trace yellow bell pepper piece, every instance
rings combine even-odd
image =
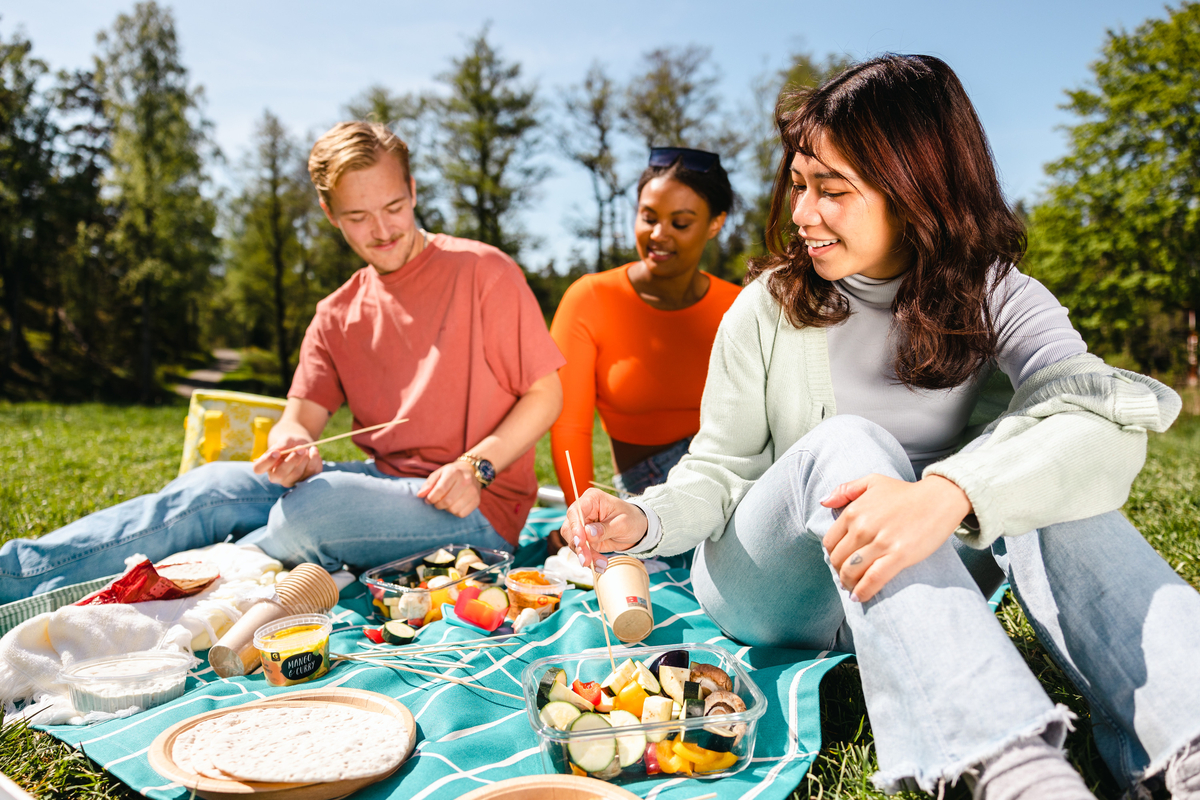
[[[629,712],[640,719],[642,715],[644,703],[648,696],[644,689],[635,681],[624,687],[618,694],[614,701],[614,708]]]
[[[717,754],[719,757],[714,761],[709,763],[704,766],[697,765],[696,771],[701,772],[718,772],[729,768],[736,764],[738,756],[731,752]]]

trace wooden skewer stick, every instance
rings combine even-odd
[[[719,795],[715,792],[710,793],[691,798],[688,800],[712,800],[712,798],[715,798]]]
[[[608,623],[598,588],[598,577],[595,569],[594,558],[590,565],[593,578],[593,585],[596,589],[597,604],[601,614],[602,626],[605,638],[612,671],[616,672],[615,661],[613,657]],[[579,495],[569,451],[565,451],[573,491],[578,502]],[[586,536],[585,527],[582,517],[582,511],[577,512],[581,535]]]
[[[479,689],[512,698],[524,702],[524,697],[490,688],[474,682],[434,672],[387,662],[380,662],[379,666],[384,666],[401,671],[409,672]],[[341,656],[337,660],[357,661],[357,659]]]
[[[407,422],[409,418],[402,418],[388,422],[355,430],[345,433],[325,438],[312,442],[299,445],[280,451],[281,456],[290,454],[299,450],[321,445],[337,440],[356,435],[377,430],[397,424]]]
[[[351,655],[363,655],[369,657],[402,657],[429,654],[468,651],[498,647],[510,647],[520,643],[518,642],[501,642],[493,644],[481,644],[463,647],[445,647],[433,646],[419,647],[411,645],[405,645],[392,649],[370,649],[360,653],[355,653]]]
[[[619,495],[628,493],[616,488],[616,487],[601,483],[593,480],[589,482],[591,486]]]

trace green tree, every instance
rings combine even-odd
[[[521,64],[506,62],[488,40],[488,28],[469,41],[466,55],[452,60],[452,69],[438,77],[450,90],[448,95],[432,100],[440,129],[437,164],[449,193],[455,233],[493,245],[516,257],[525,238],[512,217],[527,201],[535,185],[547,172],[533,161],[537,118],[536,87],[520,83]]]
[[[38,364],[26,338],[27,295],[37,275],[38,243],[46,240],[47,200],[53,193],[56,129],[51,119],[51,104],[37,90],[37,84],[47,73],[46,63],[31,56],[32,43],[18,33],[9,41],[0,40],[0,277],[4,291],[4,309],[8,322],[0,354],[0,390],[16,378],[20,370],[37,370]]]
[[[285,390],[291,383],[293,353],[313,311],[305,269],[306,253],[300,237],[306,215],[312,213],[311,189],[300,149],[277,116],[266,110],[256,130],[254,145],[243,161],[245,181],[241,192],[231,205],[231,235],[228,246],[227,289],[232,296],[236,315],[249,335],[245,343],[271,347],[278,362],[279,385]]]
[[[218,241],[214,233],[215,205],[201,192],[207,181],[203,153],[209,146],[206,124],[198,118],[201,90],[189,88],[187,70],[182,64],[172,14],[152,1],[137,4],[132,14],[119,15],[111,31],[99,34],[101,52],[97,60],[97,77],[104,99],[106,115],[112,122],[112,167],[107,185],[117,212],[112,241],[124,282],[137,293],[140,320],[137,365],[140,398],[144,403],[152,400],[157,390],[155,363],[159,350],[175,358],[198,347],[200,302],[210,278],[210,269],[217,261]]]
[[[755,79],[751,87],[751,107],[744,111],[743,118],[750,120],[747,175],[752,187],[746,195],[738,226],[731,238],[739,238],[742,248],[738,256],[742,262],[736,270],[740,275],[745,273],[745,260],[765,254],[765,226],[773,188],[783,153],[776,123],[777,108],[785,93],[818,86],[850,65],[853,61],[846,56],[830,55],[822,62],[809,51],[797,50],[790,55],[785,66],[766,72]]]
[[[1079,119],[1068,128],[1069,154],[1046,168],[1052,184],[1032,212],[1028,271],[1045,283],[1071,311],[1073,321],[1094,351],[1110,359],[1125,360],[1138,369],[1173,374],[1191,357],[1190,383],[1195,383],[1194,349],[1187,353],[1188,313],[1200,309],[1200,4],[1183,2],[1163,19],[1150,19],[1131,32],[1109,32],[1100,58],[1092,65],[1093,85],[1068,92],[1067,109]]]
[[[606,73],[602,65],[597,62],[591,66],[582,83],[565,91],[563,95],[564,122],[559,132],[559,142],[564,155],[588,171],[596,207],[594,223],[575,226],[577,235],[595,240],[596,254],[593,271],[597,272],[618,265],[624,248],[617,216],[618,201],[626,193],[628,186],[617,171],[617,157],[614,149],[620,110],[620,89]]]

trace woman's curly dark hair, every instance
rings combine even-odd
[[[751,262],[747,282],[768,271],[768,288],[794,326],[829,327],[849,317],[849,303],[831,282],[818,275],[791,219],[791,165],[797,153],[819,159],[819,149],[831,148],[887,199],[891,213],[903,224],[903,245],[912,257],[892,307],[897,341],[894,371],[900,382],[913,388],[944,389],[964,384],[995,356],[998,338],[988,301],[993,289],[1022,258],[1026,247],[1024,228],[1003,197],[990,148],[976,112],[956,75],[945,62],[932,56],[890,54],[852,66],[818,88],[784,93],[775,114],[784,150],[775,181],[766,227],[767,256]]]

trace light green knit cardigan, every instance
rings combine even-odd
[[[969,447],[926,468],[924,475],[940,475],[953,481],[967,493],[979,523],[978,532],[961,526],[957,533],[968,545],[984,549],[1000,536],[1022,534],[1048,524],[1086,518],[1121,507],[1144,461],[1147,431],[1165,431],[1178,415],[1182,402],[1174,391],[1150,378],[1108,366],[1096,355],[1082,354],[1044,368],[1025,381],[1006,408]],[[817,424],[836,413],[825,329],[793,327],[760,278],[745,287],[722,321],[713,346],[700,412],[701,426],[687,454],[671,472],[667,482],[649,490],[637,500],[658,514],[662,536],[653,548],[636,554],[641,558],[685,552],[707,538],[719,539],[741,498],[774,461]]]

